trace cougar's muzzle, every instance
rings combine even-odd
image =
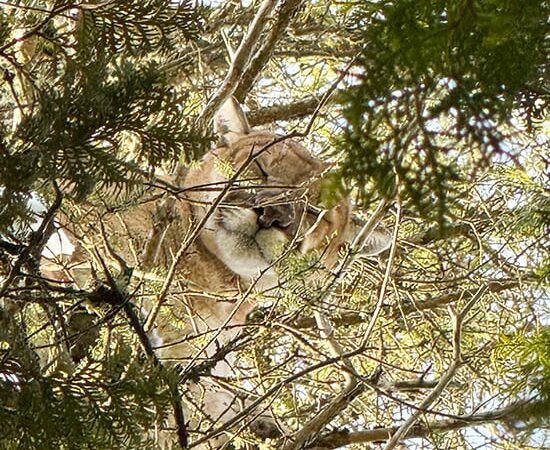
[[[273,227],[279,228],[286,234],[288,238],[293,238],[297,231],[299,221],[298,219],[299,211],[298,204],[293,200],[288,198],[287,193],[283,192],[279,189],[265,189],[256,193],[254,197],[254,204],[253,208],[259,218],[257,220],[260,227],[265,229]]]
[[[279,228],[286,228],[290,226],[294,223],[296,216],[294,205],[290,204],[278,204],[274,205],[269,205],[254,208],[254,210],[258,216],[258,224],[263,228],[269,228],[275,226]]]
[[[295,201],[289,199],[287,194],[278,189],[267,189],[263,188],[255,192],[247,192],[242,190],[230,192],[225,199],[225,204],[234,207],[246,209],[255,213],[256,217],[256,223],[259,229],[263,229],[276,228],[280,230],[290,239],[294,238],[298,230],[301,205]]]

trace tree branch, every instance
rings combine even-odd
[[[406,314],[416,311],[430,310],[446,306],[461,299],[468,300],[477,294],[478,290],[476,287],[471,289],[461,290],[446,294],[421,302],[416,302],[403,305],[402,312]],[[521,285],[521,282],[516,280],[510,281],[509,280],[503,281],[494,280],[487,283],[486,286],[486,291],[493,293],[497,293],[517,287]],[[400,313],[396,311],[395,315],[398,316]]]
[[[392,235],[392,243],[390,247],[390,253],[386,264],[386,268],[378,296],[377,303],[370,318],[370,320],[366,330],[361,340],[360,348],[366,347],[377,320],[382,310],[382,306],[385,298],[386,291],[390,278],[397,247],[397,239],[401,218],[401,208],[399,200],[396,203],[397,215],[396,213],[395,223]],[[370,222],[361,230],[356,239],[360,239],[363,233],[366,238],[371,234],[375,227],[373,225],[371,230],[367,230]],[[382,214],[382,212],[378,212],[379,209],[384,210],[387,206],[387,201],[383,200],[381,204],[384,208],[378,208],[375,213]]]
[[[403,304],[402,308],[391,313],[390,317],[394,318],[417,311],[433,310],[434,309],[444,307],[459,300],[468,300],[479,290],[476,288],[471,289],[459,290],[423,301],[407,303]],[[332,319],[335,326],[344,326],[355,325],[363,322],[368,318],[372,316],[373,310],[358,312],[347,312],[339,316]],[[498,293],[519,287],[522,283],[516,280],[494,280],[487,283],[488,292],[494,293]],[[316,327],[316,323],[314,318],[310,316],[302,316],[291,320],[292,327],[303,329]]]
[[[269,18],[272,10],[277,2],[276,0],[264,0],[260,6],[249,29],[247,34],[243,39],[233,58],[231,65],[225,78],[221,85],[211,98],[199,116],[198,120],[199,124],[205,124],[209,122],[214,113],[228,97],[232,95],[235,90],[244,70],[248,64],[252,53]]]
[[[477,414],[465,415],[455,418],[436,421],[432,421],[422,425],[417,425],[408,431],[404,439],[420,438],[428,436],[433,433],[451,431],[473,426],[494,422],[499,420],[510,421],[521,419],[528,416],[533,417],[541,402],[533,401],[519,401],[502,408]],[[394,426],[354,432],[342,431],[337,431],[329,433],[312,442],[307,448],[321,448],[324,450],[336,449],[347,445],[359,443],[363,444],[384,441],[396,432],[399,427]]]
[[[279,120],[288,120],[297,119],[308,116],[314,113],[318,107],[325,94],[318,94],[310,96],[304,98],[291,103],[281,104],[276,105],[251,111],[247,115],[248,122],[252,126],[259,126]],[[335,91],[331,96],[326,103],[335,103],[339,96],[339,91]]]
[[[351,401],[363,392],[365,388],[365,384],[361,383],[353,383],[345,387],[343,391],[339,394],[320,412],[312,419],[300,430],[296,434],[292,436],[282,450],[298,450],[304,448],[308,441],[312,441],[319,432],[323,426],[330,422],[333,418],[350,405]]]
[[[350,359],[344,356],[345,352],[338,342],[333,338],[333,329],[329,320],[320,311],[315,311],[314,316],[322,338],[327,342],[333,356],[341,358],[341,362],[347,370],[343,371],[345,382],[343,389],[327,406],[308,422],[296,433],[292,436],[283,448],[283,450],[297,450],[303,447],[304,444],[318,434],[322,428],[344,409],[348,407],[352,400],[362,393],[365,388],[365,384],[361,383],[357,383],[356,379],[352,375],[355,371]]]
[[[420,405],[396,431],[391,436],[383,450],[393,450],[408,433],[424,412],[427,409],[440,397],[447,386],[455,375],[462,363],[461,345],[462,335],[462,325],[468,313],[473,306],[482,296],[488,288],[482,286],[470,300],[459,314],[455,315],[453,339],[453,358],[451,364],[440,379],[436,386],[425,398]]]
[[[149,338],[136,311],[128,295],[123,291],[126,286],[121,289],[111,273],[106,263],[99,253],[97,254],[108,282],[109,288],[104,290],[104,295],[102,300],[114,305],[122,308],[132,329],[134,330],[147,357],[154,365],[164,371],[164,366],[159,360],[156,354]],[[181,397],[177,384],[173,385],[169,383],[172,407],[176,424],[176,430],[179,444],[182,449],[188,448],[188,434]],[[116,257],[117,261],[122,265],[122,270],[127,273],[123,273],[130,280],[129,273],[130,269],[126,265],[122,258]],[[106,242],[108,252],[113,252],[107,240]]]
[[[276,20],[269,32],[261,47],[256,53],[243,74],[235,90],[234,95],[240,103],[244,103],[245,98],[253,86],[258,75],[263,68],[268,62],[272,55],[276,44],[284,35],[284,31],[288,26],[295,15],[304,2],[303,0],[283,0],[279,6]]]

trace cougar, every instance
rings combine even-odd
[[[100,234],[98,225],[89,219],[65,229],[74,241],[81,241],[72,258],[74,262],[90,260],[90,255],[102,254],[109,260],[108,250],[101,234],[107,236],[112,247],[129,265],[150,272],[152,268],[177,271],[172,287],[160,309],[150,333],[158,347],[157,353],[161,360],[178,362],[183,365],[207,360],[223,345],[235,337],[255,306],[251,295],[243,296],[246,292],[268,292],[280,285],[276,262],[286,254],[318,252],[320,263],[328,267],[337,261],[339,250],[352,233],[349,201],[345,198],[330,209],[322,211],[315,207],[319,194],[319,180],[329,167],[296,140],[279,137],[271,132],[251,129],[239,104],[231,97],[215,115],[214,124],[219,143],[188,171],[178,195],[132,207],[120,214],[111,213],[101,216],[105,232]],[[191,417],[190,428],[217,427],[236,415],[242,407],[232,391],[206,377],[189,384],[186,397],[208,420]],[[270,417],[261,413],[250,426],[253,431],[265,438],[279,436],[282,432]],[[213,366],[211,374],[222,377],[233,374],[234,352]],[[368,253],[376,254],[388,247],[388,240],[378,231]],[[219,434],[196,448],[220,448],[229,438]],[[185,336],[205,334],[205,342],[196,344]],[[141,305],[146,314],[155,309],[154,301]],[[71,271],[77,280],[78,265]],[[166,446],[170,440],[164,436]]]

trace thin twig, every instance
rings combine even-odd
[[[400,202],[396,201],[396,214],[395,223],[392,235],[392,243],[390,249],[390,253],[386,265],[384,276],[378,297],[377,303],[366,330],[361,341],[360,348],[367,345],[368,341],[380,314],[382,310],[382,305],[384,301],[387,287],[389,283],[393,263],[395,256],[397,247],[396,243],[397,243],[398,232],[401,218],[401,211]]]
[[[453,358],[451,364],[442,376],[436,386],[409,417],[393,434],[385,446],[383,450],[391,450],[395,448],[403,438],[405,438],[411,429],[424,413],[442,394],[445,389],[455,375],[462,363],[461,345],[462,325],[465,318],[473,306],[484,294],[487,290],[486,285],[479,288],[476,294],[468,302],[459,314],[451,314],[456,316],[454,322],[453,345]]]

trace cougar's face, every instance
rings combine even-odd
[[[207,182],[217,184],[220,189],[197,194],[196,199],[205,204],[194,206],[195,217],[201,218],[210,213],[200,238],[209,251],[246,282],[255,280],[257,288],[264,289],[276,286],[277,276],[272,266],[290,241],[300,233],[300,225],[306,223],[303,218],[311,181],[323,171],[324,165],[299,144],[293,141],[284,141],[262,150],[276,138],[273,134],[256,132],[246,136],[229,146],[219,148],[207,155],[198,171],[209,174]],[[209,206],[218,196],[221,188],[232,176],[222,169],[229,164],[234,171],[240,171],[252,152],[259,152],[257,156],[234,182],[221,204],[214,211],[209,211]]]
[[[241,107],[234,98],[229,98],[220,108],[214,118],[214,130],[219,139],[218,147],[205,155],[199,166],[190,170],[186,178],[185,185],[189,190],[194,220],[205,220],[206,226],[201,230],[200,239],[208,251],[247,284],[255,283],[255,287],[260,290],[276,286],[277,278],[273,265],[290,240],[296,237],[300,238],[299,251],[303,253],[322,248],[324,261],[330,264],[337,256],[338,250],[343,242],[349,220],[349,206],[347,199],[317,216],[305,212],[317,196],[314,182],[328,167],[300,144],[292,139],[278,139],[273,133],[251,130]],[[222,204],[217,204],[220,193],[231,181],[230,190],[224,195]]]

